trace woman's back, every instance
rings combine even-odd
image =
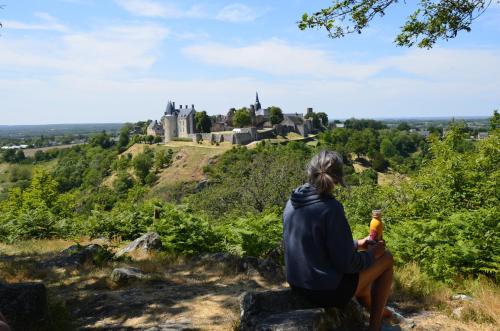
[[[310,184],[304,184],[292,193],[291,197],[286,206],[283,219],[283,235],[285,247],[285,262],[288,282],[295,286],[308,289],[335,289],[345,273],[355,273],[369,266],[373,261],[372,256],[365,252],[357,252],[354,243],[350,229],[345,218],[342,205],[329,194],[320,195],[317,189]]]

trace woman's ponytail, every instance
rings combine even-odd
[[[313,157],[307,168],[309,183],[318,189],[321,194],[327,194],[331,192],[336,184],[345,185],[343,181],[343,162],[341,157],[338,153],[329,151],[322,151]]]

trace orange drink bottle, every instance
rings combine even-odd
[[[380,210],[373,210],[372,213],[372,219],[370,223],[370,240],[378,241],[383,239],[383,228],[384,228],[381,216],[382,216],[382,211]]]

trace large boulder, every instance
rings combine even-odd
[[[154,232],[149,232],[151,233],[147,233],[136,239],[124,248],[117,252],[116,255],[118,257],[128,254],[137,252],[144,253],[149,253],[156,250],[161,250],[162,244],[160,235]]]
[[[289,289],[277,290],[279,291],[247,292],[243,293],[240,299],[241,318],[240,329],[242,331],[256,330],[263,331],[286,331],[290,330],[309,331],[319,331],[323,330],[336,331],[356,331],[362,329],[364,324],[363,315],[363,311],[357,302],[351,301],[344,310],[333,308],[327,309],[319,308],[310,303],[294,293]]]
[[[48,312],[46,287],[41,283],[24,283],[22,284],[14,284],[10,285],[0,284],[0,310],[5,316],[9,324],[13,331],[20,330],[33,330],[40,329],[46,323]]]
[[[206,263],[220,263],[228,266],[235,267],[236,271],[240,273],[244,273],[248,275],[260,275],[268,281],[275,283],[285,282],[284,267],[272,259],[259,259],[255,257],[242,257],[227,253],[220,252],[218,253],[203,254],[194,257],[194,261]]]
[[[123,267],[121,268],[115,268],[112,272],[110,276],[111,280],[118,284],[119,285],[125,285],[135,281],[146,279],[147,279],[147,275],[145,274],[139,269],[131,267]]]
[[[111,257],[111,253],[107,249],[100,245],[96,244],[91,244],[86,246],[82,246],[78,244],[76,244],[64,250],[60,253],[54,258],[50,260],[43,263],[43,267],[77,267],[83,265],[87,263],[96,263],[100,260],[104,260]]]

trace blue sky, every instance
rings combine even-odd
[[[460,34],[458,39],[440,43],[430,51],[396,47],[392,40],[412,8],[402,3],[390,10],[384,18],[375,20],[365,33],[336,40],[330,40],[322,30],[299,31],[296,23],[304,12],[311,12],[329,4],[329,1],[283,0],[274,1],[180,0],[2,0],[4,7],[0,12],[0,21],[5,26],[0,31],[0,124],[27,124],[121,122],[160,118],[168,100],[181,104],[194,104],[198,110],[205,110],[210,114],[226,113],[229,108],[249,106],[258,90],[263,106],[277,105],[287,112],[303,112],[308,107],[328,113],[330,118],[367,117],[465,116],[488,115],[500,107],[500,5],[495,4],[474,23],[472,32]]]

